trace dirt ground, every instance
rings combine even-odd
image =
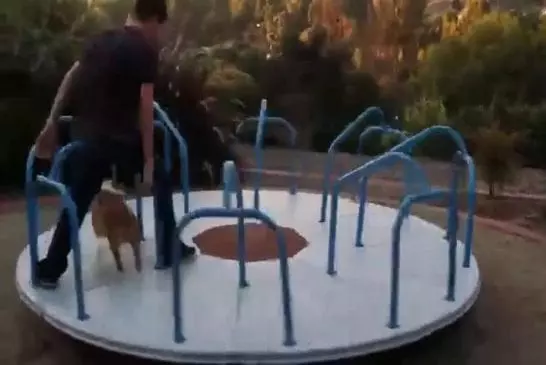
[[[418,343],[393,351],[353,360],[346,363],[423,365],[450,364],[542,365],[546,363],[546,281],[546,244],[531,243],[520,238],[506,236],[479,224],[476,228],[476,243],[475,252],[480,266],[483,282],[482,291],[474,308],[458,323]],[[0,257],[0,365],[87,365],[110,362],[120,365],[158,365],[153,363],[100,350],[72,340],[50,327],[23,306],[17,296],[13,282],[15,261],[24,244],[25,230],[25,217],[22,212],[12,211],[11,214],[0,215],[0,246],[2,250]],[[414,213],[440,225],[445,221],[445,214],[439,210],[428,207],[418,207]],[[52,223],[56,216],[53,209],[47,208],[42,216],[43,228]]]

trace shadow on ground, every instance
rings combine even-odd
[[[475,250],[480,266],[483,282],[481,294],[474,308],[458,323],[415,344],[396,350],[346,362],[364,364],[405,364],[409,365],[456,364],[510,364],[541,365],[546,364],[546,289],[546,246],[527,242],[519,238],[505,236],[479,225],[476,230],[476,245]],[[159,365],[159,363],[141,360],[100,350],[70,339],[44,323],[41,319],[25,308],[18,298],[14,286],[15,261],[24,244],[25,238],[25,217],[22,211],[13,211],[8,215],[0,215],[0,279],[0,365],[88,365],[110,362],[120,365]],[[414,213],[442,226],[446,215],[420,206]],[[42,215],[42,227],[47,227],[56,219],[56,212],[48,207]]]

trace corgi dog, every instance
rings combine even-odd
[[[114,258],[117,270],[121,272],[124,270],[120,254],[120,248],[122,244],[127,243],[131,245],[134,257],[136,270],[140,272],[142,268],[141,250],[140,245],[143,240],[139,227],[138,219],[133,212],[127,205],[124,200],[124,194],[112,187],[108,188],[104,184],[100,191],[95,197],[91,206],[91,211],[92,225],[97,238],[105,238],[109,241],[109,246]]]

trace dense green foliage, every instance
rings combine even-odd
[[[546,22],[536,13],[492,13],[478,0],[469,1],[466,6],[434,19],[428,18],[425,11],[426,1],[416,0],[374,2],[373,9],[363,8],[362,1],[342,0],[173,0],[166,46],[162,53],[163,66],[174,65],[196,76],[204,101],[212,112],[222,116],[228,131],[243,115],[255,115],[261,98],[268,98],[271,115],[283,116],[297,126],[302,147],[325,150],[335,135],[368,106],[381,105],[392,123],[413,133],[435,124],[451,125],[463,134],[492,186],[505,180],[517,163],[546,168],[546,87]],[[78,54],[85,38],[108,27],[121,24],[127,16],[131,0],[4,0],[0,6],[0,25],[2,41],[0,73],[3,83],[11,86],[0,102],[3,130],[0,136],[0,187],[20,186],[26,152],[42,124],[61,77]],[[418,152],[436,158],[449,159],[453,151],[452,144],[442,138],[428,141]],[[376,154],[385,150],[385,140],[377,136],[367,141],[365,153]],[[348,151],[356,150],[356,136],[343,147]]]

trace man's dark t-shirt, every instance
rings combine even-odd
[[[139,126],[140,108],[140,92],[142,84],[154,83],[156,77],[158,64],[158,52],[145,38],[138,28],[126,27],[122,29],[107,31],[90,40],[86,46],[80,61],[80,65],[74,85],[75,109],[77,120],[73,131],[76,138],[92,140],[100,140],[104,139],[131,142],[140,140]]]

